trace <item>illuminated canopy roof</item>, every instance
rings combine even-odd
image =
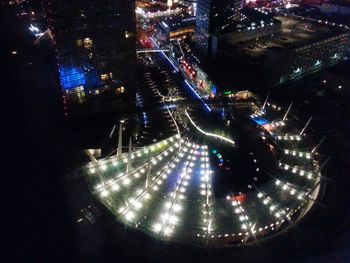
[[[280,153],[277,160],[278,172],[270,175],[269,181],[245,193],[233,193],[221,198],[215,196],[213,183],[214,171],[211,166],[211,148],[213,144],[226,144],[230,147],[235,147],[233,139],[221,138],[198,127],[187,111],[186,112],[192,132],[183,132],[148,146],[137,149],[131,152],[90,163],[82,168],[90,184],[93,194],[122,222],[160,240],[199,246],[219,247],[257,241],[292,226],[309,211],[318,197],[320,186],[320,169],[315,152],[309,151],[306,136],[298,134],[292,123],[278,118],[274,121],[266,111],[258,111],[249,117],[254,120],[261,115],[270,120],[260,124],[259,132],[262,139],[274,143]],[[206,142],[206,137],[211,137],[210,147]]]

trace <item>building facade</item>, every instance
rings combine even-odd
[[[235,45],[246,42],[251,40],[255,41],[260,38],[273,36],[274,34],[278,34],[281,30],[282,23],[278,20],[273,18],[271,14],[265,13],[248,8],[245,8],[240,11],[241,19],[230,23],[224,26],[212,37],[211,56],[214,60],[218,56],[233,56],[237,55],[234,53]]]
[[[242,6],[242,1],[238,0],[197,0],[196,23],[196,48],[199,54],[206,57],[206,56],[210,55],[211,41],[212,36],[224,24],[229,20],[234,18],[236,14]]]
[[[186,18],[179,17],[175,17],[175,16],[170,18],[161,20],[158,22],[156,31],[157,39],[162,43],[167,45],[168,44],[172,41],[179,39],[182,39],[189,38],[194,34],[195,30],[195,22],[196,18],[194,17],[184,17]]]
[[[263,83],[269,86],[279,85],[292,80],[300,79],[307,75],[315,73],[323,69],[334,65],[346,59],[350,41],[350,33],[345,29],[329,25],[324,25],[310,20],[302,19],[292,16],[276,16],[273,22],[265,23],[263,28],[261,24],[258,26],[250,27],[249,34],[240,37],[240,34],[243,30],[231,33],[226,36],[222,35],[218,43],[216,61],[231,72],[235,72],[237,77],[254,86],[259,83]]]
[[[314,42],[299,46],[291,50],[287,54],[289,63],[283,67],[284,63],[281,58],[279,62],[281,72],[275,81],[279,84],[291,80],[297,79],[322,69],[336,64],[342,61],[346,58],[347,50],[349,45],[350,35],[348,32],[344,32]],[[273,60],[271,59],[266,61],[266,68],[272,68]]]
[[[136,38],[135,5],[134,1],[124,0],[80,0],[76,1],[62,0],[44,0],[44,9],[47,22],[52,32],[57,59],[59,80],[61,85],[67,115],[76,113],[113,111],[121,109],[123,104],[131,104],[134,91],[134,72],[136,60],[136,51],[135,44]]]

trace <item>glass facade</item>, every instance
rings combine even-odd
[[[136,52],[135,43],[136,39],[135,2],[127,0],[80,0],[76,1],[60,0],[45,0],[44,5],[46,17],[54,38],[58,64],[59,78],[63,91],[65,103],[73,105],[95,100],[103,93],[116,98],[122,94],[126,101],[126,94],[132,95],[134,88],[134,72],[136,60]],[[79,90],[80,95],[84,92],[84,100],[76,100],[75,90]],[[124,92],[118,92],[122,86]]]
[[[196,29],[196,46],[199,52],[206,55],[208,51],[209,34],[210,30],[209,31],[210,18],[209,20],[212,0],[198,0],[197,4],[197,8]]]
[[[238,0],[198,0],[197,3],[196,35],[196,47],[199,52],[200,53],[205,56],[209,55],[211,47],[211,38],[212,34],[224,24],[228,22],[228,20],[234,18],[241,6],[242,1]]]

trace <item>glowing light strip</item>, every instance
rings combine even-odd
[[[171,218],[174,218],[175,206],[179,204],[178,196],[179,198],[179,193],[184,186],[183,182],[188,180],[185,178],[192,172],[188,172],[189,168],[189,165],[186,165],[185,170],[182,172],[186,175],[182,177],[182,178],[180,182],[176,182],[176,186],[171,198],[172,200],[169,201],[171,207],[167,207],[167,211],[165,214],[165,219],[161,217],[162,218],[161,223],[157,223],[153,226],[155,226],[155,231],[159,234],[164,233],[162,234],[168,235],[172,233],[174,229],[175,225],[175,222],[171,222]],[[180,153],[179,155],[182,160],[183,159],[190,157],[190,158],[188,162],[189,164],[194,155],[193,153],[190,153],[190,155],[184,155],[182,157]],[[187,152],[187,147],[185,146],[181,150],[182,153],[184,151]],[[190,147],[190,143],[189,142],[185,144]],[[170,225],[173,227],[168,227],[168,225]],[[181,200],[181,196],[180,197]]]
[[[185,82],[188,86],[200,100],[201,100],[208,111],[211,112],[211,108],[207,105],[199,94],[195,91],[187,80],[185,80]]]
[[[106,183],[105,179],[101,177],[101,184],[96,186],[95,189],[96,192],[101,192],[123,180],[128,179],[128,181],[130,181],[129,177],[129,173],[124,172],[113,177],[115,178],[108,180],[108,183]],[[166,150],[174,146],[169,146],[156,155],[150,158],[150,162],[158,162],[160,156],[164,155],[164,152],[166,152]],[[138,172],[145,173],[141,171],[147,166],[148,166],[148,163],[145,163],[140,166],[134,169],[131,173],[131,174],[140,173]],[[153,145],[161,145],[159,144],[168,140],[168,139],[166,139],[162,141],[155,144]],[[107,164],[104,163],[101,165],[105,165],[107,170]],[[129,182],[125,185],[129,185],[130,182]],[[169,138],[169,139],[174,137],[176,136],[173,136]],[[95,168],[91,167],[93,168],[95,173]]]
[[[207,132],[203,130],[195,124],[187,112],[186,110],[185,113],[188,118],[194,127],[203,134],[210,137],[215,137],[213,138],[224,140],[224,141],[229,143],[233,145],[235,145],[235,142],[232,140],[217,134]]]
[[[164,52],[165,51],[161,51],[161,52],[166,59],[168,60],[175,70],[177,72],[179,72],[179,70],[169,58]],[[158,43],[157,45],[156,43],[152,37],[150,37],[151,41],[155,44],[158,49],[159,47]]]
[[[137,216],[137,211],[133,211],[136,209],[142,209],[144,201],[151,198],[152,196],[147,189],[148,188],[142,188],[144,189],[140,189],[140,191],[137,195],[129,205],[127,203],[126,207],[121,207],[120,210],[119,215],[123,215],[125,216],[127,221],[132,221],[130,220],[131,218],[132,220],[134,216]],[[174,156],[171,160],[160,169],[159,168],[160,173],[159,174],[155,179],[152,184],[149,188],[155,189],[151,186],[153,186],[157,184],[162,184],[163,183],[158,183],[159,181],[162,182],[162,178],[166,178],[167,178],[167,174],[166,177],[160,176],[166,174],[165,170],[172,170],[168,168],[172,163],[174,163],[176,158]],[[183,152],[183,148],[182,147],[181,152]],[[133,216],[130,218],[128,217],[131,215]],[[139,204],[139,207],[135,206]],[[148,194],[148,199],[147,197]]]
[[[240,222],[242,223],[241,228],[244,231],[249,231],[254,235],[256,231],[254,230],[255,228],[256,223],[253,225],[244,209],[239,200],[238,201],[234,195],[233,197],[234,201],[231,202],[231,205],[236,208],[234,209],[235,215],[236,213],[238,217]]]
[[[92,162],[91,161],[87,167],[91,169],[91,168],[94,169],[99,167],[101,163],[104,163],[109,164],[114,162],[117,163],[113,166],[116,166],[126,157],[128,153],[123,153],[121,157],[113,156],[108,156],[104,158],[99,160],[97,164],[95,164]],[[141,152],[148,153],[143,151],[148,151],[150,148],[159,146],[156,146],[165,141],[170,140],[176,138],[181,138],[179,137],[175,137],[179,135],[175,135],[173,136],[172,136],[159,142],[146,146],[134,151],[131,156],[135,155],[133,156],[137,155],[138,157],[142,157],[139,155],[143,153]],[[170,147],[169,145],[167,148]]]
[[[159,52],[161,53],[167,51],[169,51],[169,49],[145,49],[143,50],[137,50],[136,52],[137,54],[144,53],[155,53]]]
[[[272,215],[276,218],[286,217],[289,221],[289,216],[286,211],[290,210],[287,207],[283,208],[280,207],[284,205],[283,204],[281,205],[277,202],[273,200],[270,196],[264,193],[260,192],[259,194],[258,192],[258,197],[265,206],[269,206],[269,211],[270,215]],[[261,199],[264,198],[263,200]]]
[[[293,197],[293,195],[298,194],[298,199],[302,199],[302,197],[306,195],[306,193],[298,190],[291,186],[293,185],[287,181],[283,181],[278,179],[275,181],[275,185],[280,187],[283,191],[291,191],[289,192]]]
[[[282,163],[280,161],[279,166],[279,168],[284,170],[287,171],[290,169],[293,174],[297,174],[295,173],[299,172],[299,174],[302,178],[305,174],[307,177],[307,179],[312,179],[314,176],[314,174],[317,178],[318,174],[313,171],[307,171],[297,167],[298,166],[292,166],[288,164]],[[319,174],[320,176],[320,173]]]
[[[212,178],[210,175],[210,165],[207,158],[205,158],[205,166],[207,170],[207,172],[204,177],[206,179],[207,179],[205,184],[206,194],[206,200],[205,204],[206,214],[206,221],[208,222],[206,231],[207,237],[208,239],[209,237],[209,236],[213,230],[212,223],[212,218],[210,209],[211,203],[209,200],[210,196],[209,193],[211,188],[213,188],[209,186],[212,184]],[[206,149],[206,156],[208,156],[208,152]]]
[[[302,158],[311,159],[311,153],[307,152],[303,152],[294,150],[285,149],[281,151],[286,155]]]

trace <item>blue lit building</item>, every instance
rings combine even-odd
[[[136,51],[135,45],[136,39],[135,5],[134,1],[124,0],[108,0],[104,1],[96,0],[85,1],[81,0],[74,1],[64,0],[43,0],[46,18],[53,35],[57,57],[58,77],[63,92],[66,111],[67,115],[84,110],[84,112],[119,111],[132,105],[134,90]]]

